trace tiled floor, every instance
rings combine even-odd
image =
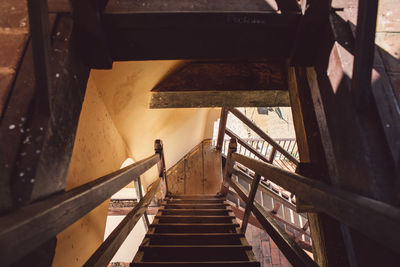
[[[253,251],[256,257],[260,262],[262,267],[287,267],[292,266],[285,257],[265,231],[258,228],[250,224],[248,224],[246,232],[246,237],[248,241],[253,247]],[[237,219],[239,223],[241,221]]]

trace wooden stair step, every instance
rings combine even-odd
[[[159,266],[165,267],[186,266],[196,267],[200,267],[204,266],[209,267],[260,267],[260,263],[259,262],[237,261],[204,261],[202,262],[144,262],[132,263],[131,265],[132,267],[136,266],[155,267],[161,267]]]
[[[228,213],[233,211],[230,209],[167,209],[161,208],[157,211],[162,212],[162,215],[224,215],[228,215],[230,214]]]
[[[192,224],[188,223],[186,224],[182,223],[168,224],[169,223],[157,224],[154,223],[150,225],[151,228],[155,228],[155,233],[235,233],[239,231],[236,228],[240,225],[230,223],[226,224],[222,223],[217,224],[213,223],[207,224],[206,223],[200,224]]]
[[[226,203],[220,204],[175,204],[163,203],[160,205],[164,205],[164,209],[223,209],[230,205]]]
[[[181,199],[222,199],[222,197],[215,195],[210,195],[204,194],[206,195],[175,195],[168,198]]]
[[[206,244],[213,245],[240,245],[241,243],[240,237],[241,238],[245,237],[243,233],[158,233],[154,234],[147,234],[146,236],[149,240],[149,245],[202,245]]]
[[[144,252],[142,261],[185,261],[189,262],[204,261],[226,261],[239,260],[244,261],[249,260],[245,250],[252,250],[251,246],[235,245],[176,245],[172,246],[158,245],[145,245],[138,248]]]
[[[161,215],[163,216],[158,216],[154,217],[159,220],[157,221],[160,223],[232,223],[232,219],[236,218],[233,216],[208,216],[202,215],[204,216],[184,215]]]
[[[167,199],[167,203],[170,204],[207,204],[211,203],[222,204],[227,199]]]

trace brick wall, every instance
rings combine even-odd
[[[0,3],[0,118],[2,115],[10,93],[21,58],[25,49],[28,37],[28,24],[27,5],[26,0],[1,0]]]
[[[379,8],[377,25],[376,42],[379,48],[379,52],[383,60],[387,74],[390,78],[393,87],[398,100],[400,101],[400,2],[397,0],[381,0],[379,3]]]

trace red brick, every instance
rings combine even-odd
[[[272,262],[271,257],[264,257],[262,264],[263,267],[272,267]]]
[[[14,77],[14,73],[0,73],[0,118],[2,117],[2,113],[4,109],[4,106],[8,97],[11,87],[12,82]]]
[[[281,266],[283,267],[287,267],[291,266],[290,262],[288,261],[286,257],[282,254],[282,251],[280,254]]]
[[[271,238],[270,241],[271,249],[274,249],[272,248],[277,249],[278,249],[277,245],[275,243]]]
[[[24,50],[27,38],[27,34],[0,34],[0,67],[7,68],[11,68],[15,70],[21,58],[22,53]]]
[[[262,252],[264,256],[269,256],[270,254],[271,256],[270,245],[269,241],[261,241],[261,244]]]
[[[20,29],[27,30],[28,25],[27,2],[26,0],[0,0],[0,28],[16,28]]]
[[[271,252],[272,262],[274,264],[280,264],[280,259],[279,250],[274,248],[271,248]]]

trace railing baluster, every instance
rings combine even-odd
[[[134,181],[137,197],[139,202],[143,197],[143,193],[141,184],[141,180],[140,176]],[[150,224],[148,218],[147,213],[145,210],[143,217],[142,216],[143,222],[146,230],[147,232]]]
[[[261,177],[260,175],[256,174],[251,185],[251,187],[248,199],[247,199],[245,212],[244,212],[242,224],[241,228],[241,232],[245,233],[246,231],[247,226],[249,217],[252,209],[254,200],[257,190]]]

